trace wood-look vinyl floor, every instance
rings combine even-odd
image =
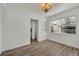
[[[21,47],[11,50],[3,52],[2,55],[3,56],[79,56],[79,49],[78,49],[64,45],[59,43],[48,40],[44,40],[46,41],[39,42],[35,42],[30,45],[28,45]]]

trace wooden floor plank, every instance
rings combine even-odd
[[[3,56],[79,56],[79,49],[78,49],[64,45],[56,42],[54,42],[50,40],[44,40],[46,41],[39,42],[35,42],[29,45],[28,45],[21,47],[11,50],[3,52],[2,55]]]

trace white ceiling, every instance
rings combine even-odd
[[[56,7],[51,9],[47,14],[46,16],[49,16],[57,14],[71,9],[74,8],[78,7],[79,5],[78,3],[63,3],[56,6]]]
[[[13,4],[9,3],[11,4],[5,4],[11,6],[16,6],[24,8],[31,12],[37,13],[42,15],[46,17],[47,17],[60,13],[65,11],[76,7],[79,6],[79,4],[77,3],[52,3],[52,9],[49,10],[48,13],[46,13],[40,9],[40,3],[11,3]],[[4,6],[5,6],[5,5],[4,4]]]

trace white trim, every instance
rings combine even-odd
[[[28,43],[24,43],[24,44],[13,47],[9,48],[4,49],[6,48],[2,49],[2,52],[1,53],[5,51],[11,50],[17,48],[27,45],[31,44],[30,43],[29,41]]]

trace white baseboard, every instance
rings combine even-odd
[[[65,43],[55,40],[51,40],[51,39],[49,40],[54,41],[65,45],[75,48],[79,49],[79,47],[75,45],[72,45]]]
[[[14,47],[12,47],[5,49],[6,48],[2,49],[2,52],[10,50],[21,47],[27,45],[31,44],[30,43],[30,42],[26,43],[23,44],[19,45],[18,45]]]

